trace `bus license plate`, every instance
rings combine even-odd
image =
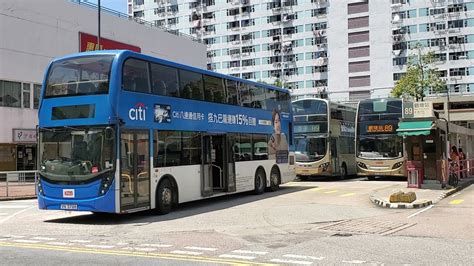
[[[77,210],[77,204],[61,204],[60,208],[63,210]]]

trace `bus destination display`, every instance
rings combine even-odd
[[[395,130],[394,125],[390,124],[383,124],[381,125],[367,125],[366,133],[393,133]]]

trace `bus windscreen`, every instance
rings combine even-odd
[[[46,83],[45,98],[64,96],[102,94],[108,93],[109,85],[109,77],[112,61],[114,57],[111,55],[103,55],[101,56],[92,56],[69,59],[53,63],[48,74]]]

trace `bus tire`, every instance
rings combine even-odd
[[[255,175],[254,186],[255,184],[254,193],[254,194],[259,195],[263,193],[264,193],[266,186],[266,178],[264,170],[262,168],[258,168]]]
[[[281,175],[278,167],[276,166],[275,166],[271,169],[270,178],[270,184],[269,191],[273,191],[272,192],[279,190],[279,186],[281,183]]]
[[[173,200],[175,191],[169,179],[165,177],[159,184],[156,195],[156,212],[159,214],[163,215],[169,213],[172,209],[174,201]]]
[[[341,180],[343,180],[347,178],[347,167],[345,163],[343,163],[341,167],[340,181]]]

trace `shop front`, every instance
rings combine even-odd
[[[22,171],[31,170],[36,170],[36,154],[37,156],[36,148],[37,150],[36,143],[36,129],[12,129],[13,144],[8,145],[10,149],[13,158],[12,159],[9,164],[10,170]],[[13,162],[14,169],[11,168]]]

